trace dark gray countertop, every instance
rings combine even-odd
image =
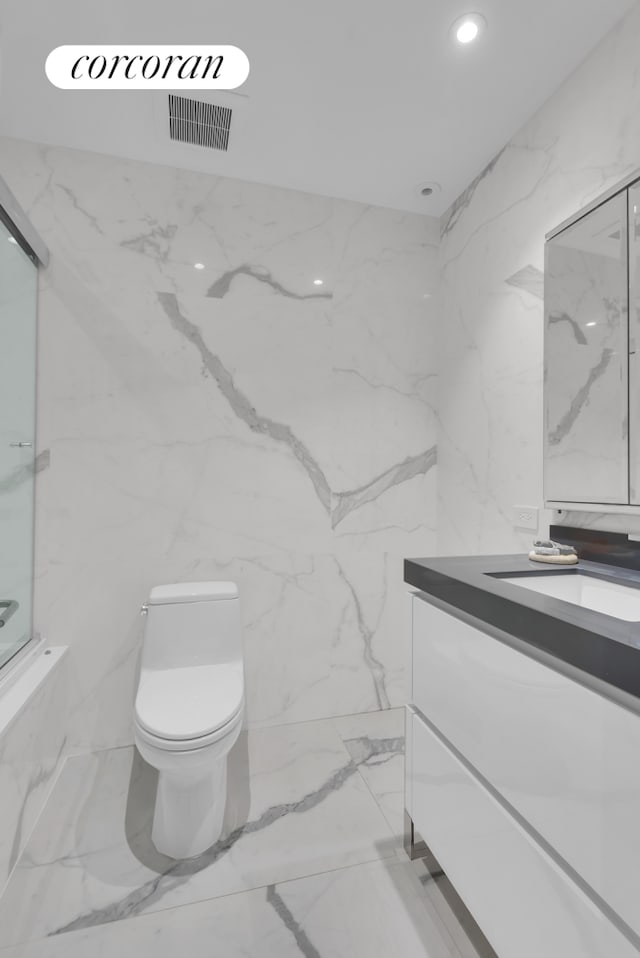
[[[640,572],[582,560],[575,566],[561,567],[533,562],[523,555],[501,555],[411,559],[405,560],[404,579],[407,584],[449,606],[454,614],[458,611],[502,632],[507,633],[522,642],[640,700],[640,622],[625,621],[508,583],[495,576],[516,576],[528,573],[566,575],[584,572],[640,589]]]

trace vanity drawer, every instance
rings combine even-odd
[[[412,747],[410,788],[412,792],[412,814],[415,826],[424,838],[500,958],[637,958],[637,951],[554,862],[539,847],[417,715],[409,714]]]
[[[413,703],[464,757],[634,931],[640,931],[640,717],[474,627],[413,596]]]

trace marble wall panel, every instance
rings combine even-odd
[[[442,219],[438,411],[440,416],[438,503],[439,552],[455,554],[523,551],[535,533],[514,528],[512,506],[542,504],[543,271],[545,234],[640,165],[640,78],[637,71],[637,40],[640,33],[640,7],[636,6],[602,42],[473,182]]]
[[[66,751],[66,705],[68,698],[68,659],[56,651],[56,663],[34,692],[26,705],[0,736],[0,894],[20,855],[49,796]]]
[[[54,642],[69,644],[74,680],[70,742],[75,750],[131,742],[131,712],[141,631],[138,610],[153,583],[225,575],[240,581],[244,614],[249,722],[272,724],[388,707],[405,701],[406,656],[397,611],[403,607],[401,556],[433,553],[436,527],[435,296],[437,289],[438,222],[434,219],[222,178],[4,139],[0,144],[0,170],[51,248],[51,264],[41,278],[38,447],[47,464],[38,475],[36,624]]]

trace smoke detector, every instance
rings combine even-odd
[[[418,185],[415,189],[417,195],[424,199],[428,199],[437,196],[441,191],[441,185],[435,182],[425,182]]]

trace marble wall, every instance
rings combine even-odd
[[[640,75],[637,69],[637,40],[640,33],[640,6],[636,6],[528,123],[514,137],[458,199],[442,220],[441,267],[442,322],[439,343],[439,552],[448,553],[508,552],[525,548],[533,534],[513,528],[513,505],[542,505],[543,258],[545,233],[640,165]]]
[[[154,583],[221,577],[238,580],[243,600],[249,722],[268,725],[389,707],[404,702],[405,659],[401,557],[435,551],[436,459],[434,305],[437,281],[438,223],[434,219],[184,171],[4,139],[0,143],[0,170],[51,249],[51,264],[41,279],[38,444],[36,625],[53,643],[69,644],[72,681],[70,746],[77,749],[127,744],[141,630],[139,608]]]
[[[36,689],[31,689],[32,677],[24,678],[7,689],[4,683],[2,688],[3,706],[0,724],[0,894],[26,844],[49,795],[65,756],[66,746],[66,705],[69,690],[68,685],[67,661],[63,650],[54,649],[47,661],[53,663],[37,684]],[[18,710],[17,704],[25,694],[25,687],[29,690],[28,705]],[[16,713],[11,722],[5,725],[5,716],[15,707]]]

